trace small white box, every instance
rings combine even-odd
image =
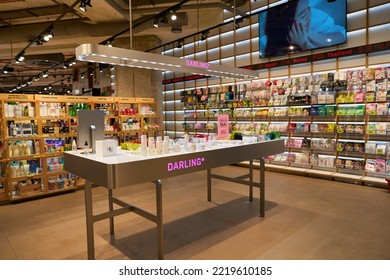
[[[97,140],[96,142],[95,140],[96,150],[96,156],[103,157],[112,156],[116,155],[117,151],[117,141],[115,140]]]

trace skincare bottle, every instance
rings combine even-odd
[[[77,153],[77,144],[75,139],[73,139],[72,144],[72,153]]]
[[[154,137],[149,137],[148,143],[149,155],[154,155],[155,153],[155,142]]]
[[[141,135],[141,152],[143,156],[146,156],[147,154],[147,145],[148,147],[147,140],[147,136],[145,135]]]
[[[163,144],[162,139],[161,141],[160,139],[156,141],[156,154],[162,154],[163,152]]]
[[[163,145],[163,153],[166,154],[170,152],[170,144],[171,146],[169,136],[164,136]]]

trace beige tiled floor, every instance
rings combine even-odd
[[[213,203],[206,202],[205,171],[163,180],[164,238],[165,259],[355,259],[390,259],[390,194],[387,189],[383,189],[312,178],[267,172],[266,207],[266,216],[262,218],[258,217],[258,191],[255,190],[255,200],[251,203],[247,202],[246,187],[213,179]],[[0,206],[0,259],[86,259],[86,237],[84,207],[84,192],[80,190],[75,192],[21,203]],[[157,259],[155,224],[131,213],[116,217],[115,222],[116,229],[115,236],[111,243],[107,221],[100,221],[95,224],[96,259]],[[116,195],[135,205],[154,211],[154,186],[150,184],[143,184],[117,190]],[[98,187],[93,189],[95,213],[107,210],[106,192],[104,188]],[[215,170],[219,173],[234,175],[242,174],[244,168],[229,166]]]

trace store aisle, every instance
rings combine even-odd
[[[213,180],[213,204],[206,201],[206,172],[200,172],[163,180],[164,240],[166,259],[339,259],[390,259],[390,194],[386,189],[382,189],[312,178],[268,172],[266,174],[266,216],[262,218],[258,217],[258,198],[251,203],[247,203],[247,189],[243,186],[217,180]],[[86,238],[84,208],[84,191],[75,192],[22,203],[0,206],[0,259],[86,259]],[[131,213],[116,217],[116,235],[111,243],[107,221],[102,221],[95,224],[96,259],[156,259],[156,233],[154,224]],[[127,201],[154,212],[154,184],[143,184],[118,190],[117,195]],[[93,190],[95,206],[95,214],[107,210],[106,189],[97,186]],[[214,170],[218,173],[237,175],[244,173],[242,167],[227,166]],[[257,188],[254,197],[259,197]]]

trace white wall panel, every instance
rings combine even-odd
[[[390,24],[385,24],[387,25],[376,26],[378,27],[373,27],[369,28],[369,44],[381,42],[388,41],[390,40]]]
[[[313,72],[319,72],[326,71],[334,69],[336,69],[336,59],[328,59],[330,60],[318,61],[313,63]]]
[[[234,64],[234,58],[232,57],[227,57],[229,58],[221,59],[221,65],[232,66],[232,67],[236,66]]]
[[[269,74],[269,70],[267,69],[262,69],[257,71],[259,74],[259,78],[262,79],[268,79]]]
[[[303,64],[291,65],[290,70],[290,74],[293,75],[309,73],[311,72],[311,63],[301,63]]]
[[[347,68],[358,67],[363,66],[364,67],[366,63],[366,59],[365,61],[366,56],[364,55],[357,55],[355,56],[339,58],[339,69],[343,69]]]
[[[357,12],[355,12],[347,15],[347,31],[352,31],[364,28],[366,27],[366,14],[367,14],[366,10],[362,10]]]
[[[362,29],[360,30],[349,32],[347,34],[347,42],[345,45],[347,48],[359,46],[367,44],[366,43],[366,29]]]
[[[245,40],[250,39],[250,26],[244,26],[246,27],[241,27],[238,29],[236,29],[236,42]]]
[[[213,37],[208,36],[207,41],[208,48],[209,50],[214,48],[218,48],[220,44],[219,43],[219,35],[215,36],[211,36]]]
[[[376,7],[370,8],[369,11],[369,26],[373,26],[383,24],[389,23],[390,21],[390,3]]]
[[[278,67],[276,68],[272,68],[270,71],[271,77],[287,76],[288,74],[288,67]]]
[[[209,50],[208,49],[207,54],[208,60],[209,62],[215,60],[219,59],[220,57],[220,48],[214,48]]]
[[[387,0],[370,0],[369,3],[369,7],[372,7],[377,6],[383,4],[389,3],[389,1]],[[364,2],[363,0],[362,2]]]
[[[164,118],[165,121],[174,121],[175,119],[175,113],[171,111],[165,111]]]
[[[250,53],[250,41],[249,39],[247,40],[236,43],[236,55],[245,54]]]
[[[387,51],[383,52],[369,54],[368,60],[368,64],[371,65],[386,64],[390,64],[390,53]]]
[[[194,59],[200,61],[205,61],[206,63],[207,59],[207,52],[205,51],[201,51],[203,52],[197,52],[194,57]]]
[[[366,1],[364,0],[348,0],[347,3],[347,11],[348,13],[353,12],[355,12],[366,8]]]
[[[252,64],[251,62],[250,55],[249,53],[245,54],[236,56],[236,65],[237,67],[248,66]]]
[[[225,58],[234,56],[235,55],[234,50],[235,52],[234,45],[235,44],[228,44],[230,45],[225,45],[221,47],[221,58]]]
[[[173,131],[175,130],[175,123],[173,122],[166,122],[165,124],[165,128],[163,129]]]
[[[165,102],[164,104],[165,110],[170,111],[170,110],[174,110],[175,108],[175,101],[168,101],[170,102]]]
[[[224,46],[230,44],[234,41],[233,38],[233,31],[231,31],[221,34],[221,46]]]

